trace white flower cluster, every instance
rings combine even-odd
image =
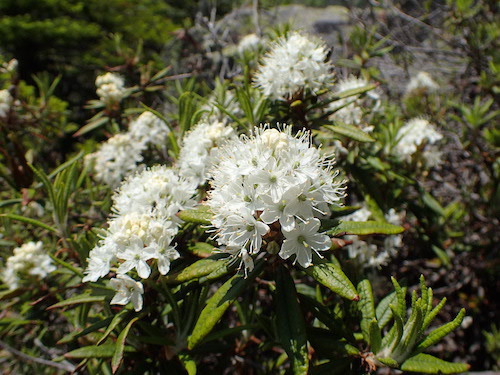
[[[15,248],[13,251],[13,255],[7,258],[5,268],[1,275],[4,282],[11,289],[16,289],[20,284],[26,275],[36,276],[42,279],[52,272],[57,268],[53,265],[52,259],[44,252],[42,242],[38,242],[29,242],[24,244],[20,247]]]
[[[178,162],[178,166],[180,171],[180,175],[186,177],[196,180],[198,184],[202,184],[208,179],[208,172],[213,164],[218,151],[218,147],[230,139],[233,139],[237,137],[235,130],[231,127],[221,122],[215,122],[209,123],[204,120],[197,124],[184,136]]]
[[[5,117],[6,117],[9,112],[11,106],[13,101],[13,97],[7,89],[2,89],[4,90],[0,90],[0,118]]]
[[[326,87],[333,81],[332,64],[327,59],[328,52],[326,45],[322,41],[310,38],[295,32],[286,37],[282,37],[275,42],[271,47],[270,52],[264,56],[262,65],[259,68],[255,76],[255,85],[261,89],[265,95],[273,99],[289,99],[296,93],[308,90],[314,94],[321,89]]]
[[[246,35],[239,41],[237,49],[240,54],[244,54],[247,51],[252,51],[257,50],[260,45],[262,42],[260,37],[254,33],[253,33]]]
[[[253,134],[249,137],[242,136],[225,144],[219,151],[219,160],[211,171],[213,188],[207,203],[214,214],[212,223],[216,230],[216,237],[219,244],[227,246],[225,251],[241,258],[245,266],[245,271],[253,270],[253,260],[251,255],[259,253],[264,242],[280,246],[279,256],[285,260],[295,254],[295,261],[305,268],[312,264],[312,252],[327,251],[331,246],[331,241],[328,236],[319,232],[321,218],[329,216],[329,204],[339,204],[344,195],[343,181],[337,179],[338,171],[333,169],[334,160],[321,155],[320,150],[313,146],[309,132],[302,131],[292,137],[292,127],[285,125],[281,130],[271,129],[267,126],[254,129]]]
[[[133,139],[138,143],[142,143],[144,146],[151,145],[162,147],[166,144],[168,135],[170,131],[166,123],[156,115],[149,111],[145,111],[136,119],[130,123],[128,132]]]
[[[143,160],[142,153],[143,147],[142,143],[138,143],[126,132],[121,134],[117,134],[110,138],[105,142],[101,144],[100,148],[94,153],[86,155],[85,162],[92,165],[95,173],[94,178],[98,181],[103,182],[112,187],[117,187],[124,177],[128,175],[137,169],[137,164]]]
[[[88,264],[83,281],[96,281],[110,272],[112,266],[116,266],[117,279],[111,279],[111,286],[118,291],[111,303],[115,304],[125,304],[132,301],[137,312],[142,309],[142,298],[143,288],[141,283],[132,279],[127,273],[135,269],[138,276],[143,279],[147,279],[151,273],[151,260],[155,259],[159,273],[163,275],[169,271],[171,261],[180,256],[171,243],[173,238],[177,234],[180,221],[176,215],[181,210],[195,206],[196,183],[192,181],[179,176],[176,171],[165,166],[155,166],[127,178],[117,191],[113,197],[113,209],[115,216],[108,221],[109,227],[98,244],[89,254]]]
[[[0,72],[11,73],[13,73],[17,71],[18,65],[18,60],[14,58],[8,62],[4,62],[0,67]]]
[[[429,73],[423,71],[419,71],[417,75],[412,77],[406,87],[406,94],[409,94],[415,91],[422,90],[431,93],[435,92],[439,90],[439,86],[433,79]]]
[[[86,156],[86,162],[93,166],[96,180],[103,182],[112,187],[116,187],[126,176],[137,170],[138,166],[143,160],[143,152],[151,145],[158,146],[164,149],[169,131],[166,124],[159,118],[147,110],[130,124],[128,132],[117,134],[110,138],[100,146],[99,150]]]
[[[99,97],[101,101],[108,105],[110,104],[119,103],[125,95],[126,90],[124,86],[124,81],[122,77],[114,73],[108,72],[103,75],[97,76],[95,83],[97,88],[96,92]]]
[[[383,244],[377,245],[371,238],[363,239],[356,235],[345,235],[344,239],[353,242],[347,248],[349,258],[356,262],[356,264],[363,268],[380,267],[387,264],[391,257],[395,255],[397,251],[402,245],[402,235],[393,235],[385,237]],[[353,213],[342,218],[343,221],[365,221],[369,220],[371,213],[368,207],[364,206]],[[384,217],[391,224],[402,225],[404,213],[398,214],[392,207]]]
[[[440,153],[435,144],[443,138],[442,134],[435,130],[434,126],[424,119],[420,118],[415,118],[410,120],[399,129],[397,135],[397,143],[394,149],[394,153],[399,157],[407,161],[410,161],[413,154],[415,154],[418,149],[424,148],[422,155],[428,167],[435,166],[440,162]]]
[[[327,109],[329,111],[337,111],[329,116],[329,119],[334,121],[338,120],[350,125],[360,125],[362,121],[363,113],[362,107],[369,104],[372,111],[377,110],[380,104],[381,96],[379,90],[369,90],[363,98],[361,94],[347,97],[330,103]],[[369,82],[363,78],[358,78],[352,75],[345,79],[340,81],[336,86],[334,93],[334,95],[338,95],[347,91],[358,89],[368,86]],[[369,131],[373,130],[373,127],[364,127],[362,130]]]

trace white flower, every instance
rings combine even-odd
[[[128,131],[131,137],[141,143],[164,147],[170,130],[163,120],[162,120],[154,114],[148,111],[142,113],[139,117],[130,123]]]
[[[292,238],[296,230],[316,231],[317,237],[311,232],[307,238],[314,238],[313,250],[322,251],[323,247],[318,245],[322,240],[325,244],[328,237],[318,233],[317,218],[328,217],[330,204],[339,204],[344,194],[343,182],[336,179],[338,172],[333,169],[334,161],[320,154],[319,150],[312,145],[312,141],[308,132],[300,132],[294,137],[291,133],[291,126],[284,126],[281,130],[271,129],[267,126],[256,128],[249,137],[245,136],[230,141],[220,148],[217,159],[211,172],[213,189],[210,193],[207,203],[213,213],[212,223],[216,230],[215,236],[219,244],[227,247],[227,252],[242,259],[247,271],[253,263],[249,257],[260,252],[265,237],[267,243],[274,241],[280,246],[286,232]],[[309,256],[290,250],[291,239],[280,254],[287,257],[295,253],[300,264],[306,264]]]
[[[125,305],[132,301],[135,311],[141,311],[143,306],[143,301],[142,294],[144,294],[144,291],[142,283],[138,282],[126,275],[122,274],[118,274],[116,278],[110,280],[110,284],[112,288],[116,290],[116,294],[111,301],[110,304],[114,304]]]
[[[8,62],[4,62],[1,67],[0,70],[1,71],[8,73],[12,73],[16,71],[18,67],[18,60],[14,58]]]
[[[298,262],[303,267],[308,268],[312,263],[312,249],[320,256],[319,252],[328,250],[331,246],[331,239],[326,235],[318,233],[320,222],[316,217],[303,222],[297,223],[293,229],[289,231],[283,229],[283,233],[286,239],[284,240],[279,254],[283,259],[287,259],[293,255],[297,255],[294,262]]]
[[[237,48],[239,53],[242,54],[246,51],[252,50],[256,50],[259,46],[261,43],[261,39],[255,33],[251,33],[251,34],[246,35],[239,41],[238,46]]]
[[[141,278],[148,278],[151,273],[150,260],[155,259],[159,272],[163,275],[169,271],[171,261],[178,258],[179,254],[171,244],[174,237],[177,233],[180,220],[176,215],[180,210],[192,207],[197,203],[194,198],[197,192],[195,182],[179,176],[176,171],[165,166],[154,166],[130,177],[122,184],[112,198],[114,203],[112,209],[116,215],[108,221],[109,226],[99,243],[89,254],[88,264],[83,281],[95,281],[107,275],[113,265],[118,265],[118,274],[124,274],[134,269]]]
[[[232,212],[227,214],[229,215],[225,218],[224,231],[219,234],[219,241],[225,243],[228,247],[241,249],[246,247],[248,244],[249,252],[252,253],[256,253],[259,251],[262,244],[262,236],[269,232],[269,226],[264,223],[259,221],[248,210],[244,210],[240,213]]]
[[[326,45],[321,41],[294,32],[286,37],[282,37],[275,42],[271,47],[270,51],[265,57],[255,76],[255,85],[261,89],[265,95],[273,99],[289,99],[296,93],[307,90],[314,94],[321,89],[329,85],[333,81],[332,64],[326,60],[328,52]]]
[[[13,97],[7,89],[2,89],[4,90],[0,90],[0,118],[5,117],[6,117],[13,101]]]
[[[27,275],[36,276],[41,279],[45,278],[50,273],[56,269],[49,255],[44,252],[43,245],[41,241],[35,243],[31,241],[13,250],[13,255],[7,258],[5,269],[2,273],[1,276],[5,283],[11,289],[16,289]]]
[[[101,101],[107,104],[112,104],[117,103],[121,101],[125,94],[124,81],[122,77],[116,74],[108,72],[107,74],[101,75],[97,77],[95,83],[97,88],[96,92],[99,97]]]
[[[116,187],[122,181],[124,177],[128,175],[137,169],[139,164],[143,159],[141,154],[145,147],[144,142],[139,142],[126,133],[114,135],[101,145],[99,149],[95,152],[86,156],[86,162],[93,166],[96,180],[103,182],[112,187]]]
[[[369,106],[373,110],[377,110],[380,104],[381,96],[379,90],[371,90],[367,92],[365,98],[360,94],[347,97],[330,103],[328,107],[328,111],[337,111],[329,116],[329,119],[334,121],[338,120],[351,125],[360,125],[362,122],[363,110],[363,106]],[[337,96],[340,94],[351,90],[358,89],[368,86],[369,82],[363,78],[357,78],[351,75],[346,79],[342,80],[337,84],[333,95]],[[373,130],[373,127],[363,127],[363,130],[368,131]]]
[[[426,150],[435,153],[433,154],[428,154],[428,160],[432,162],[433,165],[437,164],[435,159],[439,158],[439,154],[431,147],[428,145],[433,145],[442,139],[443,137],[427,120],[420,118],[415,118],[410,120],[400,128],[397,134],[397,143],[393,150],[396,155],[402,159],[407,161],[411,160],[412,155],[420,148],[425,147],[423,155],[426,160]]]
[[[127,178],[119,188],[113,197],[113,209],[117,214],[122,215],[129,213],[137,213],[146,214],[175,221],[179,221],[175,215],[181,210],[193,207],[196,203],[195,196],[197,192],[197,183],[191,179],[179,176],[178,172],[166,166],[154,166],[141,172],[135,174]]]
[[[121,263],[117,271],[118,274],[122,274],[126,273],[135,268],[140,278],[147,279],[151,273],[151,269],[146,262],[154,257],[154,250],[149,247],[144,247],[144,243],[137,237],[132,239],[128,242],[130,247],[119,253],[119,258],[125,262]]]
[[[439,90],[439,86],[433,79],[429,73],[421,71],[415,76],[413,76],[407,85],[406,90],[406,94],[409,94],[415,91],[422,90],[430,93],[435,92]]]
[[[206,180],[214,159],[218,151],[218,147],[226,142],[227,140],[236,138],[236,133],[232,127],[218,121],[210,122],[203,120],[197,124],[184,136],[178,162],[178,165],[181,175],[196,180],[199,184],[203,184]]]

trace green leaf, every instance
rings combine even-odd
[[[214,254],[218,249],[214,246],[210,244],[203,242],[196,242],[195,244],[188,246],[188,250],[194,254],[200,257],[206,257]]]
[[[423,329],[427,328],[432,321],[439,312],[444,306],[446,303],[447,299],[445,296],[438,304],[438,305],[427,314],[424,320],[423,327]]]
[[[375,84],[370,84],[365,86],[347,90],[341,92],[336,95],[339,99],[340,99],[357,95],[359,95],[372,90],[376,88],[378,86]]]
[[[20,203],[22,203],[23,199],[19,198],[12,198],[14,199],[9,199],[1,201],[0,202],[0,208],[6,207],[12,205]]]
[[[106,330],[103,334],[103,335],[96,344],[98,345],[102,344],[111,333],[116,326],[121,323],[126,316],[127,316],[130,311],[126,309],[123,309],[114,316]]]
[[[186,222],[190,222],[192,223],[210,225],[213,214],[211,212],[209,206],[201,205],[196,208],[188,210],[180,211],[177,215],[180,219]]]
[[[388,324],[392,317],[392,311],[389,306],[391,304],[396,305],[397,301],[397,295],[395,291],[382,299],[379,303],[376,308],[376,316],[380,329],[384,328]],[[406,292],[406,288],[402,288],[405,294]]]
[[[86,328],[80,331],[74,331],[60,339],[57,343],[58,345],[68,343],[73,341],[88,334],[96,331],[106,326],[111,322],[112,318],[113,317],[109,317],[103,320],[100,320]]]
[[[81,269],[74,266],[64,261],[49,253],[48,252],[49,257],[57,263],[69,270],[81,278],[85,277],[84,276],[84,274]]]
[[[359,222],[353,221],[341,221],[338,225],[327,232],[326,233],[333,236],[336,236],[343,233],[346,234],[362,235],[377,234],[398,234],[404,231],[403,227],[382,222],[372,221]]]
[[[417,372],[431,374],[452,374],[459,373],[467,371],[470,367],[468,364],[460,363],[453,363],[442,360],[435,357],[431,355],[421,353],[406,360],[401,366],[401,370],[406,371],[413,372]]]
[[[105,124],[109,121],[109,117],[102,117],[95,120],[89,122],[78,130],[78,131],[73,134],[73,137],[76,137],[81,136],[104,125]]]
[[[391,277],[391,282],[392,282],[396,292],[397,300],[397,305],[396,303],[397,311],[398,315],[403,319],[405,317],[406,311],[406,288],[404,289],[402,288],[394,277]]]
[[[307,374],[309,366],[307,343],[307,338],[304,318],[298,302],[296,289],[293,281],[287,269],[282,266],[278,268],[276,278],[276,293],[274,294],[277,318],[276,321],[279,339],[291,362],[291,366],[294,374]]]
[[[195,347],[214,327],[228,308],[238,297],[252,282],[254,278],[258,276],[265,262],[261,261],[256,263],[254,270],[248,274],[246,278],[240,273],[236,274],[220,287],[208,301],[201,313],[191,335],[188,339],[188,348],[191,349]]]
[[[361,130],[356,126],[344,124],[343,123],[339,125],[324,125],[324,129],[325,128],[335,133],[349,138],[361,142],[374,142],[375,140],[368,134]]]
[[[375,318],[370,322],[369,331],[369,339],[371,350],[375,354],[379,352],[381,348],[381,330],[376,319]]]
[[[108,344],[99,346],[94,345],[82,347],[69,352],[63,355],[65,358],[72,359],[99,358],[110,358],[114,356],[116,344]],[[136,350],[129,346],[124,346],[124,352],[133,352]]]
[[[447,323],[438,328],[434,330],[418,345],[417,350],[422,351],[428,347],[435,344],[445,336],[454,330],[459,327],[462,322],[465,315],[465,309],[462,309],[452,322]]]
[[[9,214],[0,214],[0,217],[4,217],[12,220],[16,220],[19,221],[45,229],[53,233],[58,233],[58,231],[54,228],[46,224],[34,219],[14,214],[13,214],[7,213]]]
[[[178,356],[184,368],[188,374],[189,375],[196,375],[197,371],[196,363],[190,355],[186,353],[180,353]]]
[[[120,333],[117,339],[115,350],[111,361],[113,374],[118,370],[121,364],[123,359],[123,355],[125,347],[126,338],[132,326],[140,317],[136,317],[129,321],[124,330]]]
[[[412,308],[410,316],[403,328],[403,335],[397,348],[397,354],[405,353],[405,356],[402,358],[406,358],[407,354],[411,353],[416,342],[419,338],[419,333],[421,329],[423,323],[422,300],[420,299],[414,304],[412,304]]]
[[[371,322],[375,319],[375,312],[374,299],[371,285],[369,280],[365,279],[358,282],[357,288],[360,298],[358,305],[358,308],[361,313],[362,317],[360,323],[362,332],[366,342],[371,345],[370,338],[370,328]]]
[[[334,292],[345,298],[355,301],[359,300],[359,296],[353,284],[339,267],[331,263],[322,263],[306,268],[305,272],[317,281]]]
[[[25,290],[21,288],[17,288],[15,289],[10,289],[0,292],[0,301],[7,300],[15,297],[25,292]]]
[[[391,358],[381,358],[377,357],[375,358],[383,364],[391,368],[397,368],[399,367],[399,363],[395,360]]]
[[[227,268],[229,260],[228,260],[226,255],[222,254],[215,254],[208,258],[199,260],[185,268],[181,271],[177,273],[165,276],[163,279],[166,283],[171,284],[177,284],[196,279],[206,276],[222,268]]]
[[[58,308],[74,305],[77,305],[87,303],[101,302],[105,300],[106,296],[96,296],[84,295],[80,295],[65,300],[57,303],[48,307],[47,306],[47,310],[52,310]]]

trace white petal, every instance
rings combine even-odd
[[[136,268],[137,272],[140,277],[144,279],[147,279],[149,276],[151,272],[151,270],[149,266],[145,261],[141,260],[137,262]]]
[[[143,304],[143,299],[142,295],[138,292],[134,291],[132,294],[131,299],[132,302],[135,310],[136,312],[142,310]]]
[[[128,295],[123,291],[118,291],[120,292],[116,293],[112,300],[111,299],[110,304],[114,304],[125,305],[129,302],[131,297],[129,293]]]

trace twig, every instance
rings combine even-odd
[[[75,366],[67,362],[65,363],[59,363],[44,359],[31,356],[26,354],[11,347],[2,341],[0,339],[0,347],[4,349],[14,355],[17,356],[26,361],[33,362],[44,365],[64,370],[68,372],[72,372],[75,370]]]

